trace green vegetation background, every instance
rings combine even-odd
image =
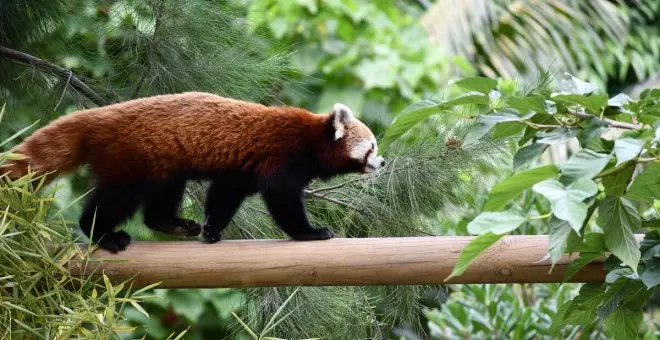
[[[478,75],[506,78],[497,83],[503,95],[517,93],[538,76],[537,67],[570,73],[595,83],[604,93],[639,92],[635,86],[655,78],[660,70],[660,4],[626,5],[600,1],[567,1],[562,6],[542,1],[528,4],[518,1],[473,1],[451,5],[425,1],[301,0],[289,1],[255,0],[251,1],[45,0],[27,9],[14,0],[0,3],[0,44],[41,58],[70,70],[108,103],[161,93],[197,90],[271,104],[285,103],[324,113],[338,100],[350,106],[382,138],[397,114],[411,112],[410,105],[440,100],[460,93],[447,85],[449,80]],[[468,285],[439,287],[310,288],[298,289],[289,304],[297,307],[270,335],[286,338],[466,338],[472,336],[521,339],[550,337],[553,314],[578,293],[579,285]],[[311,200],[309,208],[315,221],[329,223],[346,236],[468,235],[468,225],[481,211],[492,183],[508,174],[515,146],[506,144],[500,159],[486,160],[493,143],[476,144],[467,154],[458,155],[443,142],[451,137],[468,138],[471,125],[450,116],[431,120],[437,128],[415,128],[402,145],[392,145],[392,156],[411,163],[422,158],[448,157],[449,161],[413,168],[414,179],[400,178],[389,188],[382,177],[345,190],[364,199],[350,203],[388,215],[375,223],[365,217],[344,217],[346,211],[321,200]],[[184,338],[250,338],[238,320],[243,320],[252,328],[262,330],[295,289],[153,290],[161,298],[141,304],[150,317],[130,305],[123,311],[130,324],[146,326],[124,336],[160,339],[189,328]],[[0,59],[0,104],[6,103],[0,133],[3,141],[36,121],[40,127],[60,115],[95,104],[72,89],[69,78],[55,78],[35,69]],[[231,226],[229,238],[283,237],[263,214],[258,200],[250,200]],[[88,190],[89,179],[84,169],[62,182],[55,201],[67,220],[76,221],[79,213],[78,197]],[[563,337],[605,338],[605,329],[599,322],[565,328]],[[183,213],[198,217],[204,186],[191,184]],[[125,225],[132,234],[141,239],[167,239],[141,228],[140,215]],[[654,303],[652,298],[641,333],[653,336]],[[519,233],[548,233],[542,223],[527,223]],[[410,202],[394,206],[376,203],[391,198],[393,202]]]

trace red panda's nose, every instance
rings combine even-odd
[[[385,162],[383,159],[380,164],[381,167],[385,166]]]

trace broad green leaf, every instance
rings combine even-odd
[[[640,278],[646,287],[653,288],[660,284],[660,258],[654,257],[645,263],[645,268],[643,273],[641,273]]]
[[[639,327],[643,318],[643,313],[641,309],[635,310],[625,307],[621,307],[616,309],[606,318],[603,321],[609,336],[615,340],[624,340],[637,339],[638,337]]]
[[[646,169],[634,180],[626,194],[625,197],[635,200],[652,203],[654,199],[660,198],[660,162],[655,162],[648,165]]]
[[[489,198],[486,202],[484,208],[485,211],[492,211],[499,210],[505,206],[512,199],[516,197],[526,189],[539,182],[558,175],[559,169],[554,165],[548,165],[535,168],[512,175],[494,186],[489,194]]]
[[[586,265],[602,257],[602,253],[586,252],[580,252],[578,259],[568,265],[566,271],[562,280],[563,283],[568,282],[569,279],[579,271]]]
[[[597,222],[604,232],[605,242],[610,251],[625,264],[629,266],[636,272],[640,257],[640,253],[639,246],[634,236],[634,232],[640,229],[641,221],[638,212],[630,201],[623,197],[606,197],[599,206],[599,214]]]
[[[548,223],[549,227],[549,241],[548,250],[553,266],[562,256],[566,250],[568,238],[572,230],[571,226],[568,222],[552,217]]]
[[[550,331],[554,333],[562,327],[566,325],[586,325],[595,321],[597,313],[597,309],[599,305],[604,292],[602,284],[588,283],[581,288],[579,294],[571,300],[566,302],[560,307],[558,312],[553,319],[553,322]]]
[[[538,132],[537,134],[538,140],[537,138],[536,143],[546,144],[551,145],[555,145],[562,144],[577,136],[578,133],[578,129],[561,127],[554,129],[548,132]]]
[[[355,75],[362,80],[365,88],[367,89],[377,88],[388,89],[396,86],[396,72],[392,71],[397,69],[399,65],[398,65],[389,58],[380,58],[375,60],[365,59],[355,67]]]
[[[645,144],[644,140],[632,138],[621,138],[616,140],[615,139],[614,151],[617,158],[616,166],[621,164],[638,156],[642,150]]]
[[[600,113],[601,109],[607,106],[608,95],[604,94],[596,94],[588,96],[581,95],[577,94],[556,94],[551,97],[553,101],[580,105],[584,107],[589,111],[593,113]]]
[[[610,98],[607,103],[608,106],[618,107],[622,107],[626,104],[631,101],[631,98],[627,95],[623,93],[620,93],[614,97]]]
[[[545,108],[544,97],[537,95],[532,96],[524,97],[508,97],[505,101],[508,106],[518,111],[522,114],[525,114],[529,112],[541,113],[546,112]]]
[[[174,311],[179,315],[184,316],[187,320],[192,321],[198,320],[199,316],[203,313],[205,306],[204,302],[199,293],[192,290],[169,290],[167,296],[168,300],[169,300]]]
[[[604,176],[602,179],[602,182],[605,188],[605,191],[608,196],[621,196],[624,194],[630,180],[635,169],[635,166],[626,166],[623,170],[616,174],[608,176]]]
[[[558,84],[559,90],[566,93],[583,95],[592,93],[598,89],[597,86],[591,83],[583,81],[565,72],[564,78],[559,80]]]
[[[598,174],[606,166],[610,159],[610,155],[597,153],[588,149],[582,149],[574,154],[564,165],[561,170],[562,178],[567,182],[573,182],[581,178],[592,178]]]
[[[524,132],[527,127],[527,125],[521,122],[502,122],[494,125],[492,137],[494,139],[498,139],[510,137]]]
[[[565,187],[562,183],[554,179],[548,180],[538,183],[533,186],[533,190],[547,198],[551,204],[553,215],[562,220],[569,222],[572,227],[578,234],[586,217],[588,206],[581,201],[598,193],[598,187],[592,180],[584,178],[577,181]]]
[[[430,101],[423,101],[410,106],[396,116],[390,127],[385,131],[385,135],[379,145],[383,150],[395,140],[404,134],[414,126],[435,114],[445,112],[453,106],[457,105],[480,104],[488,104],[488,97],[478,92],[471,92],[451,100],[437,103]]]
[[[520,169],[528,166],[536,160],[545,151],[548,146],[547,144],[533,143],[519,150],[514,157],[513,162],[513,170],[516,171]]]
[[[497,86],[497,81],[493,79],[482,77],[471,77],[467,78],[461,79],[451,83],[465,89],[472,91],[477,91],[487,95]]]
[[[380,143],[380,147],[384,149],[392,142],[401,136],[414,126],[432,115],[440,112],[444,109],[442,105],[436,102],[425,100],[409,106],[396,116],[390,127],[385,131],[385,135]]]
[[[483,212],[467,225],[467,229],[471,234],[480,235],[488,233],[493,233],[499,235],[505,234],[514,230],[527,220],[517,212],[509,211],[503,211],[501,212]]]
[[[644,264],[645,268],[643,273],[639,276],[642,281],[648,288],[652,288],[660,284],[660,231],[653,231],[646,234],[640,244],[641,260]]]
[[[483,251],[491,246],[504,236],[503,234],[500,235],[492,233],[485,233],[472,240],[469,244],[464,247],[459,256],[452,272],[445,280],[446,281],[453,277],[462,275],[469,266]]]

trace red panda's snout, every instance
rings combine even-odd
[[[385,161],[383,157],[378,155],[378,148],[376,140],[371,130],[363,123],[356,118],[348,107],[340,103],[334,105],[330,118],[335,129],[335,140],[343,142],[344,151],[353,162],[357,161],[360,166],[360,172],[365,173],[372,173],[385,165]]]

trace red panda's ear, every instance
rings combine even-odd
[[[352,111],[345,105],[340,103],[336,103],[333,107],[330,117],[331,122],[334,129],[334,140],[339,140],[344,136],[346,129],[346,125],[350,123],[354,118]]]

